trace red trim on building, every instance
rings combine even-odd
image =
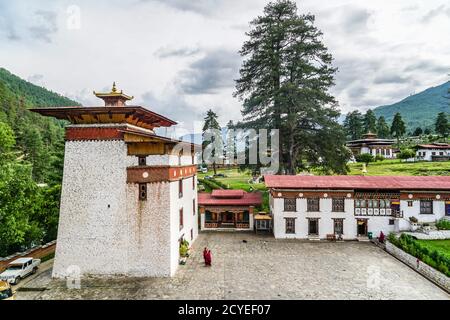
[[[65,139],[69,141],[84,140],[123,140],[123,132],[116,128],[87,127],[67,127],[66,132]]]

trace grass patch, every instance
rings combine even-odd
[[[450,258],[450,239],[445,239],[447,240],[417,240],[417,242],[431,250],[435,250],[440,253]]]
[[[446,176],[450,175],[450,161],[444,162],[402,162],[399,160],[383,160],[385,161],[371,162],[367,167],[367,175],[377,176],[382,175],[389,175],[426,176]],[[362,175],[362,163],[354,163],[349,165],[350,170],[349,175]]]

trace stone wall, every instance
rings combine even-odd
[[[420,261],[415,257],[409,254],[387,241],[386,242],[386,251],[406,264],[418,272],[431,281],[437,284],[448,292],[450,293],[450,278],[445,275],[439,271]]]
[[[3,272],[6,268],[8,264],[16,259],[23,257],[29,257],[42,259],[42,258],[51,254],[55,252],[56,243],[56,239],[46,244],[35,247],[24,252],[17,253],[8,257],[0,258],[0,272]]]

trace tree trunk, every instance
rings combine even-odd
[[[217,174],[216,169],[216,164],[214,160],[213,165],[213,170],[215,176]]]

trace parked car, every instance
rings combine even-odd
[[[0,300],[14,300],[15,298],[15,292],[13,292],[13,291],[10,284],[8,282],[4,281],[0,281]]]
[[[204,178],[205,180],[209,180],[213,179],[213,177],[208,175],[209,176],[205,176]]]
[[[219,174],[215,174],[214,177],[223,177],[221,178],[227,177],[222,173],[217,173]]]
[[[40,266],[41,260],[39,259],[34,259],[30,257],[22,257],[24,258],[19,258],[9,263],[7,268],[4,272],[0,274],[0,279],[14,285],[19,284],[20,280],[31,274],[33,274],[37,271],[39,264]]]
[[[200,169],[201,173],[207,173],[208,172],[208,168],[206,167],[201,167]]]

